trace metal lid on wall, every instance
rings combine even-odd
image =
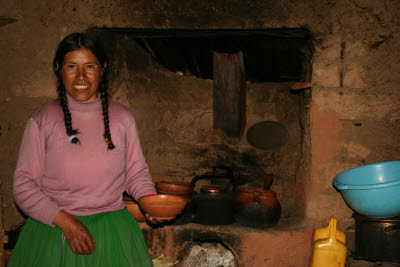
[[[249,128],[247,132],[247,140],[250,145],[257,149],[268,150],[276,148],[281,146],[287,142],[288,136],[288,132],[284,125],[278,122],[274,121],[263,121],[256,123]]]

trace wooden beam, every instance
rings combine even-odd
[[[245,119],[246,115],[245,111],[246,97],[246,82],[242,50],[237,53],[232,54],[213,52],[213,120],[214,129],[221,129],[229,136],[236,137],[240,137],[243,133],[245,126]]]
[[[312,87],[312,84],[310,83],[300,82],[298,82],[296,83],[291,86],[291,90],[300,90],[307,89]]]

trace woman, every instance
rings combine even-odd
[[[106,90],[106,80],[107,62],[103,47],[95,36],[85,33],[73,33],[62,40],[57,50],[53,65],[58,81],[57,87],[59,99],[45,104],[28,119],[22,142],[14,177],[14,197],[18,206],[30,217],[24,227],[10,261],[9,266],[153,266],[139,226],[126,209],[122,198],[124,190],[136,200],[148,194],[157,194],[141,149],[135,120],[131,111],[118,103],[108,100]],[[147,215],[149,222],[157,222]]]

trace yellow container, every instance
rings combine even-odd
[[[331,218],[328,227],[325,228],[315,229],[313,235],[313,249],[312,253],[310,267],[344,267],[346,262],[347,249],[346,244],[346,238],[345,234],[341,231],[336,229],[337,226],[337,222],[336,218]]]

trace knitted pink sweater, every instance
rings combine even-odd
[[[124,190],[136,200],[147,193],[156,191],[141,149],[135,120],[131,111],[118,103],[110,100],[109,109],[109,117],[112,140],[115,146],[114,150],[107,150],[103,136],[104,130],[101,101],[99,97],[95,100],[87,103],[78,101],[67,95],[69,109],[71,114],[73,128],[78,130],[79,144],[69,143],[65,128],[64,117],[59,101],[57,100],[46,103],[30,117],[27,123],[21,145],[17,164],[14,176],[14,186],[13,191],[15,200],[18,206],[29,216],[48,225],[53,226],[52,221],[54,217],[61,209],[73,215],[82,216],[124,209],[125,204],[121,198]]]

